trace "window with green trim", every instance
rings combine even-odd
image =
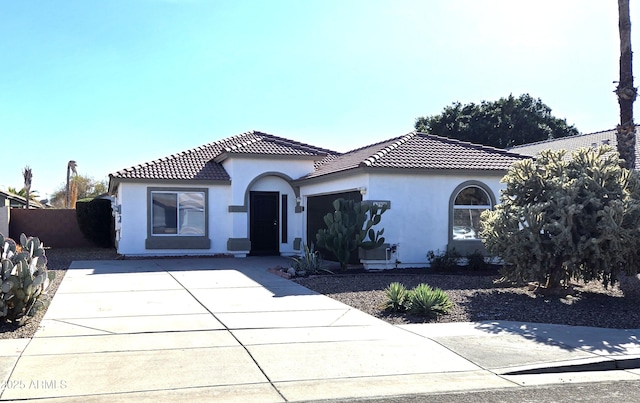
[[[466,187],[459,191],[454,200],[453,207],[453,231],[452,235],[454,240],[479,240],[481,227],[480,222],[480,216],[482,212],[491,209],[491,199],[485,190],[478,186],[471,185]]]
[[[204,236],[206,232],[205,193],[192,191],[184,192],[158,191],[152,191],[151,194],[152,209],[151,214],[152,219],[151,228],[151,235],[156,236],[170,235],[173,236]]]

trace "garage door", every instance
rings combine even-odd
[[[333,202],[337,199],[342,198],[347,200],[362,201],[362,194],[358,191],[347,192],[316,196],[307,197],[307,242],[316,244],[316,235],[319,230],[325,228],[324,217],[327,213],[334,213]],[[330,252],[324,249],[318,248],[325,260],[337,261],[336,257]],[[359,263],[358,252],[351,254],[350,264],[355,264]]]

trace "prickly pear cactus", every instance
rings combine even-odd
[[[386,206],[381,208],[374,205],[363,205],[364,212],[368,214],[368,219],[363,223],[363,227],[359,232],[357,240],[360,247],[364,249],[374,249],[379,247],[384,243],[385,239],[382,235],[384,234],[384,228],[374,231],[372,227],[380,223],[382,214],[386,211],[387,207]]]
[[[364,203],[347,200],[341,198],[333,201],[334,213],[325,214],[324,221],[327,228],[319,230],[316,236],[318,246],[325,248],[333,253],[339,261],[342,269],[346,268],[352,254],[359,246],[370,250],[384,244],[383,229],[376,232],[372,227],[379,223],[386,208],[381,209]]]
[[[5,321],[22,325],[39,309],[45,307],[48,301],[43,298],[50,282],[54,279],[55,273],[47,271],[47,261],[44,246],[37,237],[28,237],[22,234],[20,238],[20,246],[11,238],[6,238],[0,233],[0,317]]]

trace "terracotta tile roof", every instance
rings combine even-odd
[[[602,131],[588,134],[584,134],[537,142],[510,148],[509,150],[517,153],[531,156],[535,156],[545,149],[564,150],[568,151],[566,158],[569,158],[571,152],[580,148],[586,148],[599,146],[604,144],[608,144],[613,147],[617,147],[616,130]],[[636,161],[640,161],[640,126],[636,126]]]
[[[417,132],[412,133],[354,150],[329,160],[317,167],[316,171],[307,175],[303,179],[316,177],[357,168],[423,169],[428,170],[480,170],[501,171],[509,169],[514,162],[527,157],[499,149]]]
[[[221,163],[229,154],[300,156],[318,157],[318,160],[337,153],[333,151],[286,139],[257,131],[251,131],[221,140],[122,170],[112,174],[111,177],[117,179],[154,179],[189,180],[228,181],[230,177]]]
[[[513,162],[525,158],[525,156],[494,148],[427,134],[415,132],[354,150],[344,154],[260,132],[252,131],[119,171],[111,175],[111,179],[120,180],[134,179],[145,180],[190,180],[229,181],[230,177],[220,162],[232,155],[257,155],[302,156],[315,158],[315,171],[299,179],[307,179],[358,168],[365,168],[443,170],[476,170],[503,171],[509,169]]]

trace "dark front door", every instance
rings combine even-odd
[[[279,255],[279,192],[250,192],[250,229],[251,255]]]

